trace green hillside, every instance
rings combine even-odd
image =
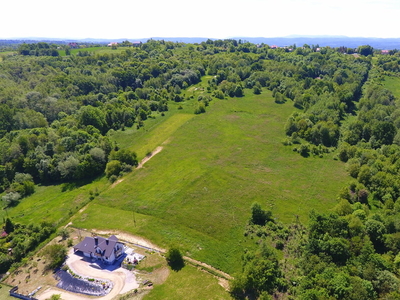
[[[57,56],[57,46],[44,43],[21,45],[14,56],[3,56],[0,62],[0,187],[3,206],[0,215],[4,225],[0,240],[0,272],[4,273],[23,264],[66,224],[86,229],[129,233],[146,239],[164,249],[177,249],[190,259],[210,265],[209,271],[213,274],[219,269],[234,277],[230,282],[230,295],[238,299],[378,299],[397,299],[400,282],[400,159],[399,56],[396,50],[389,55],[382,55],[366,44],[356,49],[312,46],[277,48],[232,40],[209,40],[200,44],[189,44],[150,40],[139,47],[75,49]],[[186,268],[158,281],[150,298],[194,298],[203,294],[198,285],[204,275],[195,269]],[[217,299],[229,296],[208,274],[206,279]],[[174,293],[180,281],[182,289]]]
[[[293,222],[298,214],[303,222],[307,222],[308,213],[312,208],[325,213],[336,204],[336,195],[349,179],[346,175],[343,163],[333,160],[331,155],[321,158],[305,158],[293,152],[292,148],[281,144],[284,137],[283,129],[286,119],[294,111],[290,103],[276,104],[268,91],[256,96],[248,93],[244,98],[214,101],[206,113],[187,120],[186,115],[175,114],[147,133],[151,141],[159,137],[158,145],[153,142],[152,149],[167,140],[162,151],[147,162],[144,168],[136,170],[116,186],[105,191],[84,210],[85,218],[83,222],[78,214],[74,221],[75,226],[100,229],[119,228],[145,236],[159,245],[167,247],[172,244],[179,244],[191,256],[230,273],[239,270],[241,252],[244,246],[243,229],[250,215],[250,207],[253,202],[258,202],[271,209],[278,219],[287,223]],[[125,219],[112,217],[119,214],[119,210],[136,211],[137,227],[124,225]],[[99,216],[100,208],[106,212],[109,207],[113,208],[106,220]],[[141,140],[137,140],[134,149],[141,153]],[[174,124],[180,124],[178,128],[170,129]],[[186,121],[178,123],[177,119]]]

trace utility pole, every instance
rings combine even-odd
[[[136,227],[136,223],[135,214],[134,208],[133,201],[131,201],[132,213],[133,222],[135,227]]]

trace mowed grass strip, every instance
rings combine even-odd
[[[215,299],[232,299],[226,291],[219,285],[216,278],[191,266],[187,265],[178,272],[171,271],[165,283],[161,285],[155,285],[151,292],[143,298],[147,300],[156,299],[172,300],[189,299],[207,300]]]
[[[248,246],[243,240],[244,227],[250,216],[250,205],[257,200],[264,208],[272,210],[276,218],[287,223],[295,221],[298,215],[302,222],[306,222],[311,208],[323,212],[329,210],[336,204],[336,195],[349,179],[345,171],[344,164],[333,160],[331,155],[321,158],[304,158],[292,151],[292,147],[283,146],[281,142],[284,137],[284,124],[294,109],[291,103],[276,104],[269,91],[257,96],[247,93],[245,97],[215,101],[206,113],[187,120],[169,137],[170,142],[164,146],[164,150],[147,162],[143,169],[136,170],[115,187],[104,192],[95,201],[105,207],[115,208],[123,210],[134,210],[143,215],[148,215],[152,224],[141,229],[140,234],[164,247],[177,243],[191,256],[229,273],[236,271],[240,268],[240,258],[244,248]],[[163,141],[167,134],[160,134],[158,141]],[[118,216],[109,216],[117,222]],[[90,227],[90,222],[86,222],[85,226]]]

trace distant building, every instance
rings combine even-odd
[[[116,42],[112,42],[110,43],[106,46],[113,47],[111,46],[116,46],[119,44]]]
[[[132,42],[132,45],[135,47],[139,47],[143,44],[142,43],[141,41],[135,41],[137,42]]]
[[[106,263],[112,264],[118,258],[124,253],[124,244],[120,242],[116,236],[114,234],[108,238],[98,237],[85,237],[85,239],[74,247],[74,252],[82,252],[84,256],[101,260]]]
[[[71,48],[79,48],[79,45],[78,44],[74,42],[70,42],[69,44],[68,42],[68,46]]]
[[[269,47],[272,49],[277,49],[279,47],[277,45],[273,45]]]
[[[390,54],[389,50],[382,50],[381,53],[382,54],[386,55]]]

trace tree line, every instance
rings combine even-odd
[[[242,271],[236,275],[230,286],[230,292],[234,299],[347,299],[351,300],[398,299],[400,280],[398,279],[400,262],[399,243],[400,229],[399,225],[400,207],[397,202],[394,208],[385,209],[375,213],[371,212],[368,205],[358,202],[351,204],[346,200],[341,200],[331,213],[319,213],[315,211],[310,212],[308,228],[297,222],[286,225],[276,221],[271,212],[263,209],[259,203],[253,204],[249,221],[244,233],[250,244],[256,242],[258,246],[244,250]]]

